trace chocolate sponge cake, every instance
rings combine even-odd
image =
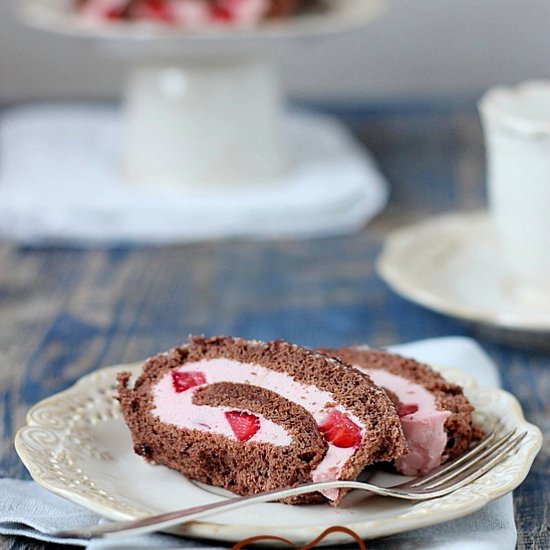
[[[406,475],[420,475],[461,454],[468,449],[472,440],[480,437],[480,429],[472,423],[473,408],[459,386],[447,382],[443,377],[428,366],[411,359],[366,347],[353,347],[329,350],[328,353],[339,358],[370,376],[374,382],[383,388],[394,403],[402,424],[409,449],[408,453],[394,460],[396,469]]]
[[[243,496],[313,481],[355,479],[366,465],[396,459],[407,450],[400,422],[393,405],[384,392],[366,375],[336,359],[281,341],[267,343],[223,337],[207,338],[195,337],[188,344],[146,360],[141,374],[132,385],[127,371],[118,375],[118,397],[124,418],[131,432],[135,451],[149,461],[168,466],[195,480],[225,488]],[[340,489],[291,498],[291,503],[328,501],[336,505],[346,492]]]

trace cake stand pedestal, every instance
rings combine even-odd
[[[319,10],[285,20],[271,21],[245,28],[180,29],[137,22],[90,25],[74,14],[74,0],[21,0],[22,19],[32,27],[85,40],[109,55],[125,59],[132,68],[127,83],[124,102],[125,124],[119,151],[119,172],[128,183],[146,186],[186,189],[201,186],[241,185],[284,177],[287,166],[287,147],[281,131],[283,112],[278,82],[272,59],[273,52],[291,54],[300,41],[339,33],[362,26],[380,15],[384,0],[319,0]]]
[[[131,70],[126,89],[124,107],[125,124],[121,150],[121,172],[128,181],[143,185],[160,185],[175,187],[241,185],[264,181],[280,176],[285,170],[285,149],[280,128],[281,114],[281,102],[275,72],[269,63],[235,58],[222,60],[210,59],[182,64],[169,63],[137,66]]]

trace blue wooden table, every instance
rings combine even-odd
[[[0,240],[0,476],[28,477],[11,443],[15,432],[24,422],[25,412],[33,403],[68,386],[85,373],[110,364],[135,361],[182,342],[188,334],[227,334],[267,340],[281,338],[308,346],[338,346],[360,342],[378,346],[436,336],[473,334],[468,326],[408,302],[394,294],[374,272],[374,262],[389,230],[431,215],[454,209],[471,210],[485,206],[482,135],[477,117],[472,105],[379,106],[335,110],[362,142],[371,149],[392,186],[390,208],[367,228],[354,236],[299,242],[218,242],[154,248],[134,246],[86,249],[50,248],[26,248]],[[550,548],[550,459],[550,356],[509,348],[481,340],[482,344],[500,367],[505,386],[519,397],[528,419],[540,426],[545,434],[545,445],[525,483],[514,493],[520,548]],[[0,538],[0,548],[43,548],[41,544],[14,538]]]

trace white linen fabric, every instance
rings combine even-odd
[[[118,154],[121,136],[121,118],[118,108],[88,105],[47,105],[7,109],[0,120],[0,235],[31,244],[57,243],[72,244],[136,242],[145,243],[177,243],[219,238],[243,237],[260,239],[324,237],[352,233],[361,228],[386,205],[388,193],[387,185],[367,151],[357,143],[346,128],[334,118],[300,112],[290,112],[285,115],[283,127],[289,154],[287,170],[280,178],[239,187],[222,186],[178,190],[144,187],[126,181],[119,175]]]
[[[154,535],[113,540],[101,540],[90,542],[79,540],[57,540],[42,533],[47,530],[82,527],[104,521],[96,515],[77,505],[51,494],[33,482],[0,478],[0,534],[23,536],[51,542],[84,545],[93,550],[119,550],[143,546],[149,548],[200,548],[217,549],[221,547],[163,535]],[[471,515],[442,524],[369,542],[367,547],[371,550],[418,549],[429,550],[514,550],[517,536],[514,520],[512,495],[508,494]],[[500,385],[500,378],[496,366],[481,348],[471,339],[459,337],[448,337],[427,340],[391,347],[391,350],[424,362],[460,369],[472,376],[480,386],[493,387]]]

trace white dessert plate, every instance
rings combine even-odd
[[[34,406],[28,414],[27,425],[18,432],[15,443],[18,454],[35,480],[49,490],[110,519],[132,519],[216,501],[228,494],[222,490],[196,483],[165,467],[149,465],[133,452],[130,435],[122,420],[117,401],[113,399],[116,372],[127,369],[138,372],[139,365],[125,365],[105,368],[82,378],[75,386]],[[298,506],[270,503],[213,516],[204,521],[194,522],[177,530],[180,535],[235,542],[252,536],[269,534],[288,538],[300,545],[309,542],[329,526],[345,525],[367,540],[448,521],[474,512],[517,487],[527,475],[542,442],[541,430],[525,421],[520,406],[514,397],[501,390],[476,387],[472,379],[460,371],[445,368],[440,371],[451,381],[461,384],[478,412],[479,422],[488,423],[499,417],[507,429],[516,428],[527,431],[527,435],[520,450],[490,472],[470,485],[437,500],[414,503],[379,497],[367,497],[360,491],[350,493],[337,509],[328,505]],[[329,544],[350,542],[343,534],[335,534],[323,542]],[[389,474],[375,473],[379,482],[387,482]]]
[[[507,273],[500,256],[496,235],[486,212],[456,213],[439,216],[393,232],[388,238],[377,264],[378,273],[397,293],[410,300],[433,310],[483,326],[521,332],[548,333],[550,329],[550,298],[540,296],[517,284]]]

